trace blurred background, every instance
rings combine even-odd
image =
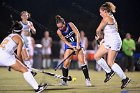
[[[87,56],[87,61],[89,65],[89,68],[98,71],[100,71],[99,67],[97,67],[96,63],[94,60],[94,54],[96,50],[97,43],[94,39],[96,29],[99,24],[101,20],[101,18],[99,14],[99,8],[103,3],[107,1],[108,0],[0,0],[0,41],[2,41],[4,37],[6,37],[9,33],[12,22],[10,15],[12,15],[13,19],[13,20],[17,20],[19,21],[21,20],[20,16],[20,12],[25,10],[31,13],[31,18],[28,20],[32,21],[37,31],[36,35],[32,35],[33,38],[35,42],[34,43],[34,53],[33,58],[34,62],[33,66],[37,68],[52,68],[56,67],[58,63],[62,61],[62,56],[63,52],[62,51],[60,52],[62,45],[56,33],[57,28],[55,22],[55,16],[57,15],[61,15],[66,21],[67,22],[72,22],[76,25],[80,32],[83,31],[88,40],[87,49],[86,48]],[[132,71],[139,71],[140,69],[140,38],[139,24],[140,26],[140,10],[139,12],[140,7],[136,0],[109,0],[109,1],[114,3],[117,8],[116,12],[117,11],[114,15],[118,23],[119,28],[119,32],[121,36],[122,40],[126,38],[126,34],[129,33],[131,37],[135,42],[135,44],[136,50],[134,51],[133,60],[131,63],[133,62],[133,67]],[[49,37],[53,38],[52,39],[51,46],[51,54],[48,54],[49,58],[48,58],[51,63],[43,65],[42,42],[41,42],[44,36],[45,31],[49,31]],[[117,57],[116,63],[117,62],[120,64],[123,69],[124,67],[124,59],[126,62],[126,58],[123,53],[122,49]],[[77,59],[78,58],[74,57],[73,58],[70,69],[79,69],[79,67],[77,63]],[[127,65],[125,70],[124,68],[124,71],[128,71],[129,67]]]

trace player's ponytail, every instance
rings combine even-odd
[[[55,17],[56,21],[56,24],[60,23],[65,24],[65,20],[59,15],[56,15]]]
[[[102,5],[101,5],[100,9],[105,10],[109,13],[111,12],[114,13],[116,12],[116,7],[113,3],[109,2],[106,2]]]

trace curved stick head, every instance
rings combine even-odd
[[[70,76],[68,76],[67,79],[68,81],[72,81],[72,77]]]

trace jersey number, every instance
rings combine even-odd
[[[10,40],[5,39],[0,45],[0,47],[5,48],[5,46],[8,42]]]
[[[74,42],[74,38],[72,37],[70,37],[70,41],[73,42]]]

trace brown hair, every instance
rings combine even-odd
[[[110,12],[115,13],[116,11],[116,7],[113,3],[109,2],[106,2],[102,5],[101,5],[100,9],[105,10],[109,13]]]
[[[24,13],[27,13],[28,14],[28,18],[32,17],[31,16],[31,14],[27,11],[22,11],[20,14],[21,17]]]
[[[65,24],[65,22],[64,17],[63,19],[60,15],[56,15],[55,17],[56,21],[56,24],[60,23]]]

